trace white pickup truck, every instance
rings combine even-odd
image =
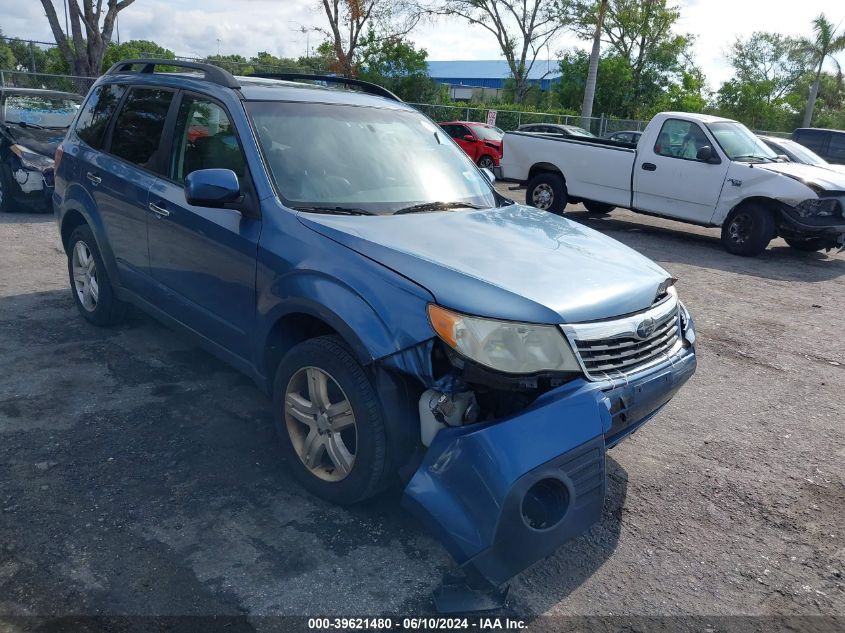
[[[743,125],[733,120],[698,114],[667,112],[654,116],[636,145],[602,139],[519,132],[506,133],[498,175],[504,180],[518,182],[526,187],[526,203],[561,215],[568,202],[583,202],[588,211],[604,214],[617,207],[701,225],[722,227],[722,242],[727,250],[738,255],[754,256],[764,251],[771,239],[781,235],[792,248],[809,251],[839,247],[845,243],[845,175],[818,167],[785,162]]]

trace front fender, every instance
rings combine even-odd
[[[721,226],[732,210],[748,199],[766,199],[793,205],[804,200],[817,197],[816,193],[809,187],[798,180],[758,167],[754,167],[749,164],[733,163],[729,168],[719,201],[711,221],[713,226]]]

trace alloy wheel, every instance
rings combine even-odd
[[[337,482],[349,475],[355,463],[357,444],[357,427],[351,404],[340,386],[327,371],[314,367],[303,367],[293,374],[287,386],[284,399],[284,409],[286,425],[294,450],[304,465],[315,476],[326,481]]]
[[[482,168],[492,169],[494,166],[494,160],[488,156],[483,156],[478,165]]]
[[[92,312],[96,309],[99,295],[97,276],[96,263],[90,249],[84,241],[80,240],[75,243],[72,258],[72,269],[74,289],[83,308],[88,312]]]

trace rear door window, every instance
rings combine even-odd
[[[95,149],[101,149],[105,131],[125,91],[125,87],[117,84],[99,85],[91,94],[83,107],[76,124],[76,133],[83,142]]]
[[[109,153],[144,168],[154,170],[166,118],[174,95],[172,91],[155,88],[132,88],[116,118]]]

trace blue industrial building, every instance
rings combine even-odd
[[[428,68],[430,77],[437,82],[455,87],[478,88],[501,90],[511,75],[507,61],[501,60],[467,60],[445,61],[428,61]],[[549,89],[552,83],[558,82],[561,76],[557,60],[542,60],[538,59],[529,73],[529,81],[540,86],[543,91]]]

